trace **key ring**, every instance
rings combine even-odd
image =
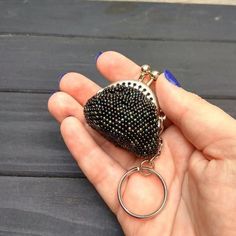
[[[123,209],[130,215],[136,218],[143,219],[152,217],[158,214],[164,207],[166,203],[167,199],[168,192],[166,184],[162,176],[156,171],[155,170],[148,167],[142,167],[142,170],[139,166],[132,168],[125,173],[120,180],[119,184],[118,185],[118,192],[117,190],[118,198],[119,202]],[[143,170],[151,174],[153,174],[159,179],[161,183],[163,188],[164,194],[161,205],[155,210],[152,212],[148,214],[138,214],[131,211],[125,206],[122,196],[122,186],[125,180],[134,173],[142,171]]]

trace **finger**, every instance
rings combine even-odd
[[[65,74],[62,78],[59,85],[61,91],[65,92],[69,94],[73,97],[83,106],[84,106],[88,99],[94,95],[95,95],[98,90],[102,88],[86,77],[78,73],[72,72],[69,73]]]
[[[236,127],[235,120],[219,108],[209,103],[205,100],[196,95],[186,91],[183,89],[173,85],[166,80],[163,74],[157,79],[156,85],[156,91],[158,95],[160,105],[162,109],[167,116],[174,124],[178,126],[186,138],[198,149],[202,151],[211,159],[212,152],[209,152],[208,147],[214,145],[218,140],[227,139],[235,136],[236,131]]]
[[[66,117],[61,124],[61,132],[64,140],[68,148],[80,167],[83,172],[94,186],[104,200],[113,212],[116,213],[119,206],[117,199],[117,188],[119,180],[124,173],[124,169],[116,162],[109,157],[94,141],[89,134],[80,121],[74,117]]]
[[[73,116],[77,118],[85,127],[88,132],[93,138],[98,145],[109,155],[115,160],[123,167],[125,168],[129,168],[132,166],[136,159],[132,154],[127,152],[123,149],[117,147],[104,138],[97,132],[89,126],[88,126],[83,113],[83,109],[81,105],[72,97],[68,94],[63,92],[57,92],[51,96],[48,102],[48,108],[50,112],[55,118],[58,122],[62,122],[66,117]]]
[[[117,52],[112,51],[108,51],[103,53],[98,57],[97,62],[97,68],[100,73],[107,79],[110,81],[126,80],[131,79],[138,79],[140,74],[141,70],[140,66],[135,63],[134,62],[123,55]]]
[[[110,51],[104,53],[97,59],[97,67],[104,77],[111,81],[115,81],[123,79],[138,79],[140,72],[140,67],[132,61],[126,57],[119,53]],[[90,97],[94,95],[101,88],[97,84],[90,80],[86,77],[78,73],[72,72],[65,74],[62,78],[60,82],[60,90],[70,94],[72,96],[82,105],[84,105]]]
[[[79,118],[82,122],[83,118],[82,113],[79,103],[75,101],[72,97],[67,94],[63,92],[56,92],[49,98],[48,103],[48,109],[49,111],[58,122],[62,122],[66,117],[73,116]]]

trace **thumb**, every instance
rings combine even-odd
[[[172,74],[168,71],[166,71],[160,75],[156,83],[156,92],[160,106],[161,108],[168,118],[171,121],[180,129],[183,134],[196,148],[200,150],[204,150],[208,146],[220,140],[235,137],[236,131],[236,121],[229,115],[219,108],[209,103],[205,100],[201,98],[197,95],[187,91],[177,86],[179,85]],[[175,85],[169,82],[173,78]]]

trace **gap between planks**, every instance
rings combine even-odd
[[[89,0],[92,1],[101,1],[107,2],[105,1],[120,2],[144,2],[161,3],[170,3],[191,4],[199,4],[216,5],[236,5],[236,1],[234,0],[127,0],[129,1],[125,0]]]
[[[226,39],[218,40],[220,39],[197,39],[185,38],[187,39],[175,38],[177,39],[172,38],[164,37],[166,38],[158,37],[151,37],[145,38],[139,37],[113,36],[85,35],[66,34],[54,33],[45,33],[25,32],[0,32],[0,38],[5,38],[10,37],[8,38],[20,36],[33,37],[46,37],[67,38],[77,38],[98,39],[103,39],[118,40],[122,40],[147,41],[151,41],[170,42],[174,42],[172,41],[181,42],[192,42],[221,43],[230,43],[235,44],[236,40]]]

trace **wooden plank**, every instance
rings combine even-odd
[[[0,93],[0,151],[0,175],[43,176],[65,176],[74,177],[83,176],[83,175],[73,160],[64,144],[60,135],[59,128],[55,121],[50,116],[47,110],[46,106],[49,95],[45,94],[3,93]],[[209,100],[219,106],[236,118],[236,100],[216,100]]]
[[[71,235],[69,236],[78,235],[91,236],[96,235],[100,236],[123,235],[119,225],[115,217],[110,211],[94,189],[87,180],[83,179],[46,178],[14,177],[0,177],[0,209],[1,213],[0,220],[0,235],[55,235],[60,236]]]
[[[0,8],[2,13],[0,16],[0,32],[40,34],[53,34],[98,37],[140,38],[141,39],[149,38],[158,39],[170,39],[213,40],[236,40],[236,27],[235,23],[236,9],[234,6],[218,6],[198,5],[143,3],[125,2],[101,2],[85,1],[63,0],[58,1],[54,0],[49,1],[45,0],[40,1],[34,0],[16,0],[8,1],[0,0]]]
[[[1,152],[0,165],[0,174],[5,175],[14,175],[47,176],[82,176],[81,172],[67,150],[60,134],[59,127],[53,118],[49,114],[47,110],[47,101],[50,95],[44,94],[31,94],[9,93],[0,93],[0,147]]]
[[[54,37],[33,37],[21,36],[13,37],[0,37],[0,51],[1,55],[0,60],[0,90],[24,90],[43,91],[54,90],[58,88],[58,81],[63,74],[69,71],[77,71],[86,75],[101,85],[106,85],[105,81],[96,71],[94,58],[97,52],[101,50],[115,50],[125,54],[140,64],[148,63],[162,71],[166,66],[175,74],[185,88],[189,90],[205,96],[235,96],[236,80],[235,62],[236,44],[230,43],[196,42],[153,41],[145,40],[141,41],[137,40],[97,39],[74,38]]]

